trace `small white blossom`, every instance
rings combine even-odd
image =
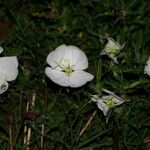
[[[4,93],[8,88],[9,85],[7,81],[11,81],[15,80],[18,74],[18,61],[16,56],[11,56],[13,57],[1,57],[0,60],[0,94]]]
[[[99,95],[92,95],[91,101],[92,100],[94,103],[95,101],[97,105],[100,110],[104,112],[102,113],[106,116],[108,116],[108,114],[110,111],[111,110],[117,106],[122,104],[124,101],[124,100],[116,95],[112,92],[105,89],[102,91],[104,91],[110,95],[97,96]]]
[[[146,74],[150,76],[150,55],[146,63],[144,70],[144,74]]]
[[[109,57],[117,64],[118,63],[117,58],[117,56],[124,47],[125,46],[125,42],[122,46],[120,44],[113,39],[109,37],[105,37],[108,41],[104,48],[101,52],[100,54],[103,55],[108,55],[108,57]]]
[[[0,55],[3,51],[3,48],[1,46],[0,49]]]
[[[45,72],[48,77],[55,83],[65,87],[71,87],[76,88],[82,86],[93,79],[94,77],[93,75],[84,71],[84,70],[88,68],[88,60],[84,52],[79,49],[77,47],[70,45],[71,46],[61,45],[58,47],[48,55],[46,62],[50,65],[50,67],[46,67]]]

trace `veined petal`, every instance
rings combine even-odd
[[[113,95],[106,95],[106,96],[104,95],[104,96],[102,96],[102,98],[101,98],[103,102],[106,103],[106,105],[108,105],[108,107],[110,107],[111,108],[112,107],[112,108],[116,106],[121,105],[125,101],[121,99],[120,97],[117,98],[116,96],[113,96]],[[107,102],[110,102],[107,104]],[[110,106],[109,105],[110,105]]]
[[[2,94],[7,90],[9,85],[8,85],[7,81],[6,81],[2,79],[0,79],[0,94]]]
[[[113,39],[109,37],[106,37],[106,38],[108,41],[107,45],[106,43],[106,48],[109,47],[107,48],[112,48],[113,47],[115,49],[120,50],[122,46],[117,42]]]
[[[0,78],[5,79],[7,81],[12,81],[16,79],[18,75],[18,69],[13,66],[7,64],[5,68],[3,65],[3,68],[0,64]]]
[[[107,115],[107,114],[109,111],[110,110],[108,106],[107,108],[107,104],[106,106],[101,100],[98,100],[97,105],[100,110],[104,112],[103,113],[106,117]]]
[[[53,68],[60,70],[63,70],[57,65],[59,64],[63,61],[64,57],[67,52],[67,46],[65,45],[61,45],[54,50],[55,51],[50,52],[48,56],[47,57],[46,62]]]
[[[97,95],[91,95],[91,99],[93,102],[97,102],[99,98],[99,96]]]
[[[88,68],[88,60],[84,52],[77,47],[72,45],[71,45],[69,46],[68,47],[68,51],[70,51],[68,57],[71,57],[71,63],[75,71],[76,70],[83,70]]]
[[[6,57],[0,57],[0,64],[2,64],[9,63],[13,65],[17,68],[18,66],[18,61],[16,56],[10,56]]]
[[[144,73],[150,76],[150,55],[147,61],[144,69]]]
[[[121,47],[120,49],[122,50],[125,46],[126,42],[124,42]]]
[[[94,103],[95,101],[97,105],[100,110],[104,112],[102,113],[106,116],[109,111],[109,109],[105,103],[103,103],[102,99],[96,95],[92,95],[91,101],[92,100]]]
[[[100,55],[106,55],[107,54],[105,49],[103,49],[100,53]]]
[[[54,69],[50,67],[46,67],[45,72],[45,73],[53,82],[62,86],[66,86],[65,87],[69,86],[69,80],[67,75],[63,72],[59,70]]]
[[[82,86],[87,83],[87,82],[92,80],[94,77],[93,75],[84,71],[74,71],[73,73],[69,78],[69,86],[72,87],[76,88]]]
[[[12,61],[13,65],[14,63],[17,68],[18,66],[18,60],[16,56],[12,56],[7,58],[11,61]]]
[[[118,96],[113,92],[103,88],[102,91],[103,91],[109,94],[109,96],[112,96],[116,98],[117,99],[119,100],[117,101],[125,101],[123,99]],[[107,97],[108,97],[108,96],[107,95]]]
[[[4,49],[1,47],[0,48],[0,55],[2,53]]]
[[[15,57],[4,57],[0,58],[0,78],[2,78],[6,80],[7,81],[11,81],[15,80],[18,74],[18,64],[17,57],[13,56]]]
[[[61,65],[66,65],[66,63],[70,65],[75,70],[83,70],[87,68],[88,66],[88,61],[86,56],[83,51],[81,51],[78,47],[70,45],[71,46],[61,45],[55,49],[55,51],[50,52],[50,53],[47,58],[47,63],[53,68],[55,68],[61,70],[63,69],[58,66]]]
[[[112,58],[114,62],[114,63],[118,64],[118,62],[117,57],[110,56],[110,58]]]

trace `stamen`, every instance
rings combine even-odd
[[[115,55],[116,54],[118,49],[117,48],[115,45],[113,46],[108,47],[110,50],[108,53],[112,55]]]
[[[70,76],[74,71],[69,61],[70,60],[68,60],[64,59],[66,60],[61,60],[59,63],[55,62],[57,65],[57,66],[61,68],[64,73],[68,76]]]
[[[114,107],[117,103],[115,102],[114,98],[109,98],[111,99],[107,99],[103,101],[106,105],[110,108]]]

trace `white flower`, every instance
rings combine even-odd
[[[101,96],[96,95],[92,95],[91,101],[92,99],[92,101],[97,103],[98,108],[102,111],[104,112],[102,113],[106,116],[107,116],[109,111],[117,106],[122,104],[124,101],[124,100],[119,97],[112,92],[105,89],[102,91],[104,91],[110,95],[104,95],[100,97]]]
[[[16,56],[11,56],[13,57],[1,57],[0,60],[0,94],[4,93],[8,88],[9,85],[7,81],[11,81],[15,80],[18,74],[18,61]]]
[[[146,63],[144,70],[144,74],[146,74],[150,76],[150,55]]]
[[[0,55],[3,51],[3,48],[1,46],[0,49]]]
[[[48,77],[55,83],[65,87],[71,87],[76,88],[82,86],[93,79],[95,77],[89,73],[82,71],[88,68],[88,60],[86,56],[83,51],[82,51],[78,48],[74,46],[71,46],[61,45],[58,47],[48,55],[46,62],[50,65],[50,67],[46,67],[45,72]]]
[[[113,39],[109,37],[105,37],[108,41],[104,48],[101,52],[100,54],[103,55],[108,55],[108,57],[109,57],[117,64],[118,63],[117,58],[117,56],[124,47],[125,46],[125,42],[122,46],[120,44]]]

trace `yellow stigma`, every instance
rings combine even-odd
[[[75,71],[70,67],[69,66],[65,68],[64,71],[66,74],[67,75],[69,76]]]
[[[110,108],[114,107],[116,104],[115,100],[113,99],[115,98],[112,98],[104,100],[104,103]]]
[[[70,64],[69,60],[61,60],[58,64],[57,62],[57,66],[61,68],[64,73],[68,76],[72,75],[72,74],[74,71],[71,65]]]
[[[108,53],[112,55],[116,55],[118,51],[118,47],[115,46],[117,45],[113,45],[113,46],[108,47],[109,51]]]

